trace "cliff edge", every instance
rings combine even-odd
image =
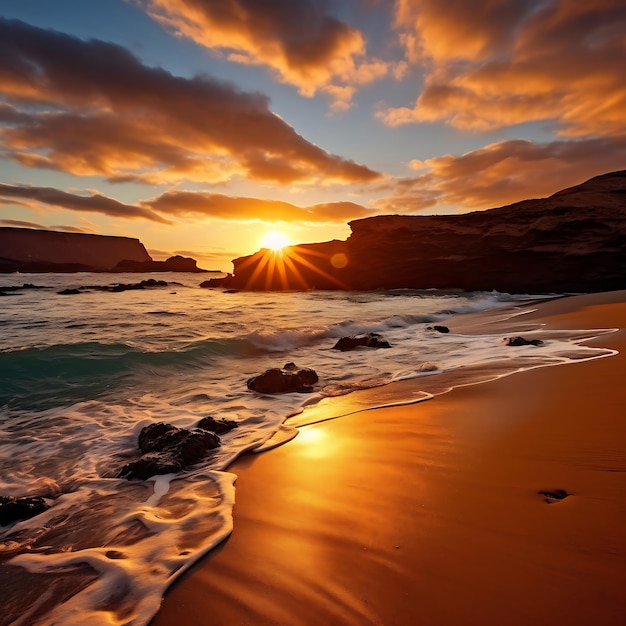
[[[0,272],[70,272],[81,271],[104,272],[192,271],[204,271],[196,267],[196,260],[178,256],[172,257],[166,261],[153,261],[142,243],[134,238],[7,227],[0,227]]]
[[[429,289],[495,290],[514,293],[593,292],[626,288],[626,171],[619,171],[593,178],[583,184],[560,191],[548,198],[528,200],[499,208],[456,215],[420,216],[377,216],[350,222],[352,233],[347,240],[292,246],[278,253],[266,250],[234,260],[234,275],[208,282],[202,285],[256,290],[311,289],[344,289],[363,290],[405,288]]]

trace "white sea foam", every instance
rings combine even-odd
[[[427,328],[459,312],[483,311],[512,304],[517,297],[494,293],[466,294],[404,290],[368,293],[315,292],[274,294],[236,293],[198,289],[198,276],[178,274],[162,278],[182,282],[172,294],[171,288],[113,293],[94,291],[63,297],[55,292],[66,287],[113,282],[108,275],[29,276],[28,281],[53,287],[48,290],[26,290],[6,300],[0,319],[0,495],[43,495],[52,507],[44,513],[6,528],[0,535],[0,583],[9,596],[0,624],[145,624],[157,609],[163,592],[173,579],[232,530],[233,475],[223,471],[244,452],[267,450],[297,435],[296,426],[311,419],[311,406],[322,403],[325,417],[342,414],[337,397],[377,386],[390,392],[377,392],[377,405],[363,390],[344,413],[397,404],[419,402],[432,397],[414,385],[400,397],[393,386],[414,378],[435,381],[449,373],[482,368],[497,376],[525,369],[611,355],[612,351],[588,348],[583,341],[604,331],[524,331],[525,338],[542,338],[544,346],[505,347],[502,335],[446,335]],[[191,471],[144,482],[120,480],[114,476],[129,459],[137,456],[137,437],[142,427],[159,420],[181,427],[193,427],[206,415],[234,420],[239,427],[222,436],[222,445]],[[259,395],[247,390],[246,380],[270,367],[279,367],[288,361],[317,370],[320,380],[313,394]],[[339,336],[378,331],[393,347],[379,350],[361,349],[346,353],[331,349]],[[144,276],[115,276],[118,282],[139,282]],[[4,283],[20,284],[24,278],[10,275]]]

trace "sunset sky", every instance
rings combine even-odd
[[[626,168],[626,3],[622,0],[328,0],[0,0],[0,226],[18,226],[139,237],[156,260],[178,253],[198,259],[201,268],[231,270],[230,259],[258,250],[267,231],[283,232],[294,244],[349,236],[347,221],[372,215],[453,213],[492,208],[527,198],[542,197],[602,173]]]

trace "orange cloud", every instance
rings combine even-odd
[[[259,180],[283,183],[316,183],[322,182],[360,183],[376,179],[380,175],[366,167],[332,154],[309,142],[270,110],[267,98],[261,94],[240,91],[233,85],[205,77],[187,78],[177,77],[162,69],[147,67],[121,46],[96,40],[83,41],[75,37],[0,18],[0,90],[6,99],[0,106],[0,120],[6,122],[0,130],[0,143],[5,156],[27,166],[55,169],[77,175],[103,175],[113,181],[141,181],[153,184],[186,180],[217,183],[226,181],[237,175]]]
[[[416,177],[400,180],[390,187],[391,195],[373,203],[376,210],[391,213],[412,213],[439,208],[453,207],[458,210],[472,210],[493,208],[533,197],[545,197],[561,189],[578,184],[596,175],[623,168],[626,161],[626,134],[619,137],[560,141],[544,144],[538,144],[525,140],[511,140],[495,143],[462,155],[446,155],[419,162],[415,166],[428,171]]]
[[[154,198],[140,201],[136,204],[126,204],[100,194],[79,195],[53,188],[0,184],[0,205],[19,205],[36,210],[43,205],[74,211],[98,213],[131,219],[144,219],[165,224],[172,224],[172,219],[178,217],[213,218],[228,221],[260,221],[273,222],[340,223],[371,215],[371,210],[351,202],[332,202],[303,207],[280,201],[254,198],[229,196],[214,193],[176,190],[166,192]]]
[[[272,222],[342,223],[349,220],[371,215],[371,211],[360,205],[349,202],[336,202],[319,204],[306,207],[297,206],[286,202],[274,200],[229,196],[215,193],[184,191],[168,191],[153,199],[142,201],[140,205],[167,216],[195,216],[210,217],[225,220],[256,220]]]
[[[367,59],[366,54],[366,40],[361,32],[328,12],[329,3],[316,0],[266,0],[262,3],[255,0],[142,0],[143,4],[150,15],[170,30],[183,35],[214,52],[225,54],[230,61],[250,65],[263,65],[269,67],[279,80],[296,86],[301,94],[310,97],[320,90],[331,96],[333,110],[344,110],[350,107],[352,94],[346,87],[372,82],[388,74],[394,67],[379,59]]]
[[[408,59],[415,64],[422,64],[427,70],[426,86],[412,107],[390,108],[379,113],[379,118],[389,125],[442,120],[458,128],[482,131],[527,122],[549,120],[556,122],[560,133],[567,136],[604,135],[623,131],[626,117],[626,84],[624,80],[624,33],[626,29],[626,6],[622,0],[601,0],[589,4],[575,0],[521,0],[515,3],[505,0],[471,3],[455,0],[443,3],[436,0],[398,0],[396,14],[396,24],[401,33]]]
[[[40,224],[27,221],[12,219],[0,219],[0,224],[10,227],[26,228],[37,229],[43,230],[49,227]]]

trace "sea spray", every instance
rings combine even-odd
[[[527,336],[544,339],[544,346],[505,347],[502,335],[441,334],[428,328],[460,312],[483,311],[530,299],[506,294],[400,290],[385,292],[230,293],[199,289],[197,275],[163,275],[164,280],[181,283],[171,287],[113,293],[97,290],[66,296],[56,294],[62,289],[112,282],[109,275],[29,275],[29,281],[50,289],[16,291],[2,302],[0,325],[0,495],[42,495],[52,507],[45,513],[0,530],[0,586],[8,597],[0,624],[145,624],[158,608],[162,592],[177,575],[228,534],[232,527],[233,475],[225,472],[235,458],[249,451],[267,449],[294,436],[297,424],[315,420],[315,404],[323,406],[322,417],[341,415],[341,398],[350,398],[351,412],[385,404],[422,401],[431,396],[408,382],[422,377],[427,388],[445,390],[449,373],[467,372],[467,381],[476,381],[475,370],[493,377],[525,369],[611,354],[581,345],[592,334],[536,330]],[[142,482],[116,479],[120,467],[138,455],[137,438],[142,427],[159,420],[190,429],[207,415],[235,420],[239,427],[221,437],[223,443],[190,471]],[[247,390],[246,379],[289,361],[315,369],[321,379],[313,394],[259,395]],[[393,346],[387,350],[359,349],[345,354],[331,348],[340,336],[378,332]],[[145,276],[115,276],[119,282],[136,282]],[[20,285],[24,277],[5,276],[4,282]],[[367,391],[376,386],[375,402]]]

